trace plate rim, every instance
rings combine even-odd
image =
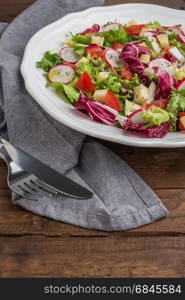
[[[167,14],[167,11],[184,16],[185,12],[181,10],[153,4],[135,3],[129,3],[127,4],[122,4],[107,6],[92,7],[79,12],[74,12],[70,13],[59,19],[45,26],[35,33],[28,42],[25,48],[23,57],[20,68],[22,76],[23,76],[26,88],[29,93],[34,99],[48,114],[61,123],[67,126],[84,134],[109,141],[125,145],[132,146],[142,147],[159,148],[174,148],[185,147],[185,137],[184,140],[177,139],[174,141],[152,138],[142,138],[136,139],[131,136],[122,136],[122,139],[111,135],[103,134],[105,133],[94,132],[94,129],[90,131],[79,124],[77,127],[76,123],[73,127],[73,122],[71,122],[71,117],[62,119],[58,117],[57,111],[54,105],[52,103],[53,109],[49,109],[47,105],[39,99],[39,97],[35,90],[32,86],[32,82],[29,75],[27,71],[29,63],[29,56],[30,50],[35,41],[46,32],[51,31],[58,26],[61,22],[65,22],[77,17],[82,17],[82,16],[97,12],[115,10],[121,7],[127,9],[132,8],[141,8],[142,7],[149,10],[153,9],[162,10]],[[168,136],[171,134],[169,132]]]

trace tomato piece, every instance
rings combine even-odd
[[[86,47],[84,51],[85,51],[86,57],[89,53],[93,58],[97,58],[102,56],[103,52],[103,51],[102,47],[99,46],[95,44],[93,44],[91,45],[87,47]]]
[[[120,104],[119,100],[115,94],[109,91],[106,94],[104,102],[104,104],[118,111],[121,111],[122,109],[122,108]]]
[[[139,35],[142,29],[148,27],[144,24],[141,24],[137,25],[131,25],[127,27],[124,27],[124,29],[129,33],[127,34],[134,35]]]
[[[185,112],[181,112],[179,115],[179,119],[178,126],[179,130],[181,130],[185,131]]]
[[[130,67],[124,66],[123,65],[122,70],[118,71],[118,73],[121,77],[121,79],[125,80],[126,79],[131,80],[133,78],[134,74],[133,73],[129,68]]]
[[[80,77],[76,83],[75,86],[81,90],[85,92],[87,92],[91,94],[93,94],[95,89],[95,88],[92,78],[88,72],[86,70]]]
[[[166,99],[158,99],[160,100],[156,100],[151,103],[151,105],[157,106],[160,107],[160,108],[165,110],[166,109],[168,104],[168,100]]]
[[[123,49],[125,45],[121,43],[114,42],[111,47],[111,48],[115,50],[119,49]]]

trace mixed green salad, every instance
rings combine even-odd
[[[65,95],[67,100],[77,109],[89,115],[92,120],[106,124],[121,127],[125,130],[136,132],[145,137],[162,138],[169,132],[185,131],[185,35],[181,25],[171,26],[163,26],[157,21],[146,24],[138,24],[134,19],[130,23],[123,25],[117,22],[109,22],[102,26],[96,24],[77,35],[70,34],[63,45],[55,51],[47,51],[41,61],[37,62],[37,67],[43,69],[48,86],[60,96]]]

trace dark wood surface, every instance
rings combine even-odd
[[[11,193],[7,186],[6,179],[7,170],[4,163],[0,160],[0,277],[102,277],[185,277],[185,149],[150,149],[134,148],[103,142],[108,147],[129,163],[157,194],[170,211],[170,215],[166,218],[149,225],[131,231],[110,233],[84,229],[37,216],[18,207],[11,203]],[[0,21],[9,22],[19,13],[35,1],[33,0],[0,0]],[[121,3],[140,2],[153,3],[183,9],[185,8],[185,1],[180,0],[144,1],[127,1],[107,0],[107,5]]]

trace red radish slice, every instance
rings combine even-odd
[[[153,60],[149,63],[149,67],[150,69],[152,68],[157,67],[162,70],[165,71],[171,75],[173,74],[173,67],[171,62],[164,58],[158,58]]]
[[[75,53],[73,48],[67,47],[65,47],[61,49],[60,54],[61,58],[66,62],[72,63],[76,63],[79,59],[78,55]]]
[[[143,124],[147,122],[143,119],[142,114],[143,114],[143,110],[141,109],[139,109],[135,111],[128,116],[129,119],[135,124],[139,123],[143,123]]]
[[[121,24],[117,23],[112,23],[110,24],[109,24],[105,26],[104,25],[101,29],[102,32],[106,32],[113,29],[117,29],[121,26],[123,26]]]
[[[118,66],[123,65],[123,63],[121,59],[120,58],[120,53],[117,51],[113,49],[107,49],[105,52],[104,56],[107,63],[109,65],[113,68],[117,68]]]
[[[48,73],[48,77],[50,82],[59,82],[67,84],[69,83],[74,79],[75,75],[75,71],[71,66],[63,64],[64,65],[58,65],[50,69],[50,71]]]
[[[178,91],[183,90],[185,89],[185,88],[185,78],[181,80],[178,84],[177,90],[180,90]]]

